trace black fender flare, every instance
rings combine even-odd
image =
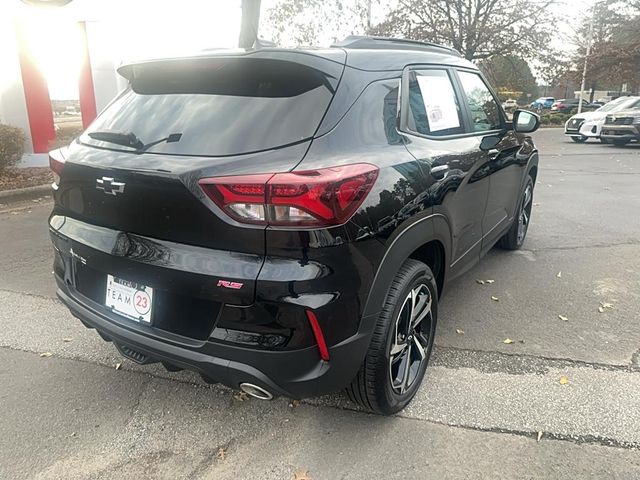
[[[392,281],[401,266],[412,253],[425,244],[435,240],[442,244],[445,258],[443,264],[445,280],[446,279],[450,263],[451,228],[448,221],[444,215],[437,213],[432,213],[415,220],[389,238],[387,242],[388,248],[375,274],[363,311],[362,318],[374,322],[382,308]]]

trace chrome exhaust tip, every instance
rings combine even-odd
[[[240,389],[248,395],[255,398],[262,400],[273,400],[273,394],[263,388],[253,384],[247,383],[241,383],[239,386]]]

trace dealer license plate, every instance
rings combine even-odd
[[[107,275],[107,280],[105,301],[105,305],[117,314],[138,322],[149,324],[151,323],[151,317],[153,297],[153,289],[149,287],[133,282],[115,277],[111,275]]]

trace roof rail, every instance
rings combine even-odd
[[[357,49],[391,49],[396,48],[417,50],[440,49],[461,57],[461,53],[457,50],[453,48],[434,43],[409,39],[403,39],[386,37],[350,35],[343,40],[339,42],[332,44],[331,47]]]

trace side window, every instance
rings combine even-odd
[[[423,70],[419,71],[410,71],[408,101],[409,105],[408,126],[409,130],[425,135],[440,136],[464,133],[460,106],[448,73],[444,70]]]
[[[471,115],[472,129],[477,132],[496,130],[502,128],[502,124],[498,105],[490,91],[482,79],[478,74],[469,72],[458,71],[459,78],[466,96],[468,105]]]

